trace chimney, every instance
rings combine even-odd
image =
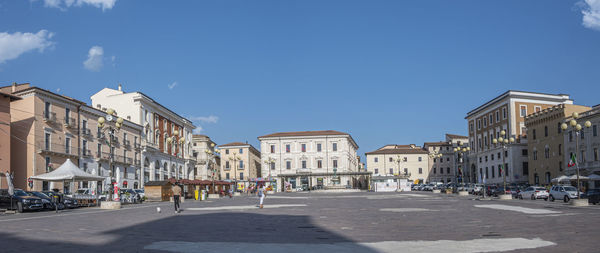
[[[121,91],[122,91],[122,86],[119,82],[118,86],[118,90]]]
[[[11,89],[12,87],[12,92],[11,90],[12,93],[16,92],[16,87],[17,83],[15,82],[13,82],[12,85]]]

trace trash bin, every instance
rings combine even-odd
[[[198,200],[199,194],[199,190],[195,190],[194,192],[194,196],[195,200]]]
[[[206,195],[206,190],[202,190],[201,199],[202,201],[206,200],[207,194]]]

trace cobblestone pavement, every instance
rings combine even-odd
[[[257,209],[257,197],[244,196],[206,201],[187,201],[182,204],[184,212],[175,214],[170,203],[151,203],[129,206],[114,211],[86,208],[63,211],[58,214],[51,212],[36,212],[12,215],[0,215],[0,252],[83,252],[255,252],[498,252],[598,252],[599,245],[597,239],[600,235],[600,206],[580,207],[576,208],[564,203],[539,200],[476,200],[473,196],[463,197],[425,192],[397,193],[310,193],[300,192],[270,195],[265,200],[265,209]]]

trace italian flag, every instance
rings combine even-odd
[[[573,154],[572,153],[571,158],[568,163],[567,166],[569,167],[571,167],[575,166],[576,162],[576,156],[577,155]]]

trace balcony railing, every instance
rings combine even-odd
[[[76,120],[74,118],[66,117],[65,116],[64,122],[64,126],[68,128],[75,128],[77,127]]]
[[[92,131],[88,128],[82,128],[82,131],[81,132],[84,137],[88,137],[88,138],[92,137],[91,132]]]
[[[92,154],[90,150],[88,149],[82,149],[82,157],[91,157]]]
[[[44,115],[44,121],[47,122],[55,122],[57,121],[56,114],[57,113],[51,112],[46,112],[45,110]]]
[[[130,141],[128,140],[124,140],[124,144],[125,148],[129,149],[131,146]]]
[[[65,157],[78,157],[78,152],[79,150],[70,146],[67,146],[54,143],[50,145],[46,145],[46,143],[44,142],[39,142],[36,144],[38,151],[38,153],[43,154],[55,155]]]

